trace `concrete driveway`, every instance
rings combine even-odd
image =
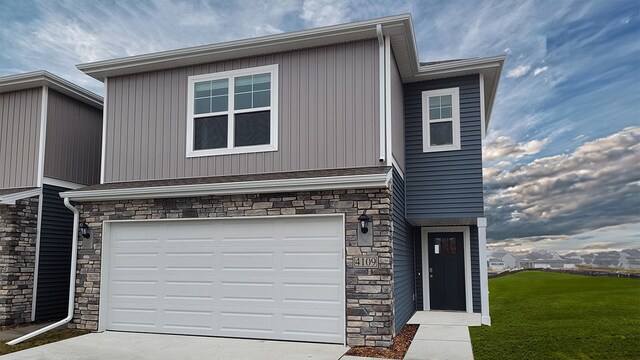
[[[90,334],[2,356],[2,360],[18,359],[31,360],[48,359],[83,360],[89,359],[100,360],[144,360],[177,359],[190,360],[215,359],[252,360],[259,359],[298,360],[302,359],[325,360],[338,360],[348,349],[340,345],[254,340],[205,337],[115,332],[91,333]]]

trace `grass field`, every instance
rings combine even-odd
[[[527,271],[489,280],[492,327],[470,327],[475,360],[491,359],[640,359],[640,280],[620,278],[596,277],[568,274]]]

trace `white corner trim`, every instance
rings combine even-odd
[[[187,158],[208,156],[278,151],[278,94],[279,90],[278,79],[278,64],[272,64],[263,66],[245,68],[233,70],[189,76],[187,94],[186,154]],[[258,74],[260,73],[269,73],[271,77],[270,87],[270,106],[259,108],[254,108],[238,110],[234,109],[234,91],[235,77]],[[235,115],[243,113],[257,112],[270,110],[270,140],[269,144],[236,147],[234,143]],[[226,111],[194,115],[194,84],[199,81],[215,80],[228,79],[228,107]],[[227,148],[194,150],[194,121],[198,117],[226,115],[228,124],[227,131]]]
[[[393,161],[392,156],[392,128],[391,87],[391,43],[390,36],[385,36],[384,46],[385,44],[385,59],[384,63],[385,81],[385,123],[386,143],[385,147],[386,149],[386,159]]]
[[[37,222],[37,228],[35,257],[34,272],[34,278],[32,294],[31,315],[31,321],[35,321],[37,301],[38,280],[39,266],[40,244],[42,217],[43,199],[43,195],[42,188],[40,188],[39,201],[38,207]]]
[[[422,227],[421,232],[422,260],[422,264],[423,300],[423,307],[425,311],[431,310],[430,306],[429,287],[429,279],[428,240],[428,234],[434,232],[463,232],[464,254],[465,278],[465,287],[466,313],[473,313],[472,275],[471,268],[470,239],[470,230],[469,226],[445,226],[443,227]]]
[[[84,187],[88,186],[85,184],[81,184],[68,181],[64,180],[54,179],[55,178],[44,177],[43,180],[43,184],[44,184],[72,189],[76,189]]]
[[[37,183],[37,187],[42,187],[42,182],[44,175],[45,150],[46,144],[47,122],[48,93],[48,87],[43,85],[42,90],[41,108],[40,121],[39,146],[38,168]]]
[[[385,106],[385,42],[381,24],[376,24],[376,31],[379,47],[378,46],[379,60],[379,141],[379,163],[386,163],[386,123],[385,119],[386,115]]]
[[[485,101],[484,78],[484,74],[481,73],[479,76],[480,98],[480,109],[481,131],[481,139],[484,140],[486,135],[486,129],[485,106]]]
[[[101,163],[100,180],[100,184],[104,184],[105,180],[106,156],[106,148],[107,126],[107,121],[108,115],[107,117],[108,103],[108,78],[104,78],[104,101],[102,123],[102,127],[101,150]]]
[[[392,166],[397,170],[403,180],[405,177],[404,171],[401,168],[393,155],[392,154],[391,160],[392,158]]]
[[[461,136],[460,113],[459,87],[453,87],[455,88],[450,88],[425,91],[422,92],[422,126],[423,148],[423,152],[434,152],[460,150],[461,148]],[[431,120],[429,117],[429,97],[436,96],[442,96],[445,95],[452,95],[452,117],[444,120],[439,119],[435,120]],[[430,145],[430,122],[452,122],[453,144],[449,145],[442,145],[434,146]]]
[[[18,199],[19,200],[35,196],[40,195],[41,191],[41,188],[34,188],[27,190],[23,191],[0,196],[0,204],[7,205],[14,205]]]
[[[387,173],[377,174],[358,175],[289,179],[282,179],[218,183],[163,186],[150,187],[95,190],[64,192],[60,193],[61,197],[76,201],[130,199],[157,198],[189,197],[255,193],[268,193],[325,190],[374,188],[388,188],[393,172],[389,171]]]
[[[489,302],[488,275],[486,249],[486,230],[487,222],[486,218],[482,217],[477,219],[479,255],[480,284],[481,306],[482,324],[487,325],[491,325]]]

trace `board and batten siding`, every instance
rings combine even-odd
[[[479,75],[466,76],[404,84],[406,163],[407,219],[414,224],[419,223],[421,219],[436,218],[472,218],[484,216],[483,199],[482,154]],[[461,150],[423,153],[422,122],[422,91],[449,88],[458,87],[460,96]]]
[[[393,54],[391,57],[391,74],[390,78],[391,100],[392,148],[392,155],[401,171],[405,172],[405,135],[404,112],[403,83]]]
[[[73,213],[65,206],[58,193],[69,190],[65,188],[44,184],[42,196],[42,209],[40,237],[39,242],[38,271],[36,289],[35,321],[57,320],[66,316],[68,308],[69,282],[73,228]]]
[[[118,77],[108,78],[105,182],[163,179],[352,167],[378,165],[379,144],[378,85],[378,46],[376,40],[362,41],[213,63]],[[278,102],[278,151],[186,158],[187,80],[189,76],[265,65],[278,64],[279,87]]]
[[[394,307],[395,321],[394,326],[396,334],[400,331],[414,313],[416,309],[414,298],[415,291],[414,280],[414,251],[413,236],[411,226],[406,222],[405,215],[405,186],[404,181],[397,169],[393,167],[392,194],[392,211],[393,231],[392,235],[393,243],[393,261]]]
[[[45,147],[45,153],[44,176],[86,185],[99,184],[100,174],[102,124],[102,111],[75,99],[71,98],[49,88],[47,107],[47,129]]]
[[[36,187],[38,182],[38,170],[42,97],[42,87],[4,93],[0,93],[0,189],[7,188]]]

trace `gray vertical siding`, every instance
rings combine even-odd
[[[378,165],[378,49],[376,39],[357,42],[200,65],[112,78],[108,78],[108,89],[105,182],[177,178],[366,166]],[[271,64],[279,64],[279,98],[278,151],[270,152],[186,158],[187,78],[191,75],[210,73]]]
[[[396,333],[400,331],[416,310],[414,298],[414,260],[413,235],[411,232],[411,226],[405,221],[405,184],[397,169],[393,167],[392,194],[392,211],[393,231],[392,235],[393,241],[393,268],[395,329]]]
[[[484,217],[483,204],[482,156],[480,110],[479,75],[468,76],[404,84],[406,151],[407,217],[412,223],[427,218]],[[423,153],[422,124],[422,91],[446,88],[459,87],[460,95],[461,150],[427,153]]]
[[[37,187],[39,147],[42,88],[35,88],[26,90],[4,93],[0,93],[0,188],[8,188]]]
[[[479,251],[478,230],[477,226],[470,226],[470,242],[471,264],[472,288],[473,312],[477,313],[481,312],[480,281],[479,258]],[[415,242],[413,243],[415,255],[415,269],[416,305],[416,309],[419,311],[424,310],[423,302],[424,296],[422,272],[422,244],[420,230],[420,228],[414,228]]]
[[[41,228],[40,232],[38,266],[38,280],[36,293],[35,321],[54,320],[62,318],[67,315],[71,252],[73,221],[73,213],[65,206],[58,193],[69,189],[43,184]]]
[[[391,59],[391,82],[390,87],[391,91],[392,139],[392,154],[394,158],[403,172],[405,171],[405,140],[404,107],[403,85],[397,65],[395,61],[395,57],[392,54]]]
[[[102,111],[84,103],[49,89],[48,93],[47,114],[47,126],[45,150],[44,176],[86,185],[91,185],[99,183],[100,173],[102,126]]]

